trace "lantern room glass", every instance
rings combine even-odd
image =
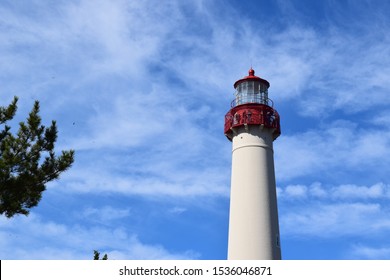
[[[269,105],[268,102],[269,101],[268,96],[268,87],[264,84],[258,81],[252,81],[248,80],[250,81],[244,81],[237,85],[235,95],[234,106],[237,106],[243,104],[251,103],[255,103]]]

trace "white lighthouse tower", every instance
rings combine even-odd
[[[280,119],[278,113],[273,107],[273,102],[268,97],[269,82],[255,75],[255,71],[251,68],[248,76],[235,82],[235,98],[232,102],[231,108],[225,117],[224,133],[232,143],[232,166],[228,249],[228,259],[240,260],[269,259],[281,259],[278,216],[273,151],[273,142],[280,134]]]

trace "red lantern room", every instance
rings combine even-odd
[[[234,92],[235,98],[231,103],[231,108],[225,116],[225,121],[224,132],[227,138],[231,141],[235,133],[236,128],[243,126],[248,130],[248,125],[258,125],[263,128],[269,128],[273,129],[273,137],[274,141],[281,133],[280,128],[280,119],[279,115],[275,109],[273,109],[273,104],[272,100],[268,98],[268,89],[270,85],[268,81],[257,76],[255,76],[255,71],[251,68],[249,71],[249,75],[239,80],[234,83],[235,93]]]

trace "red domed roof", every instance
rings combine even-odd
[[[239,84],[245,81],[251,80],[260,81],[258,82],[265,84],[269,89],[270,85],[269,82],[266,80],[254,75],[255,73],[255,72],[251,67],[250,70],[248,72],[249,75],[239,80],[234,83],[234,87],[235,89],[238,85]]]

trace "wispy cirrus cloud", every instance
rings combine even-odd
[[[306,207],[290,207],[288,212],[281,211],[281,231],[285,238],[302,238],[306,237],[327,238],[337,238],[347,236],[357,236],[361,237],[388,233],[390,230],[390,221],[388,218],[388,209],[382,206],[378,203],[369,203],[354,202],[350,203],[311,203],[306,205]]]
[[[383,176],[390,164],[388,160],[390,153],[389,145],[390,141],[390,133],[365,124],[359,124],[356,122],[341,120],[322,125],[316,129],[300,133],[285,135],[275,142],[275,155],[277,178],[282,181],[303,176],[309,176],[323,172],[327,174],[338,174],[340,167],[346,172],[353,173],[357,172],[364,173],[366,178],[372,179],[378,176]],[[370,174],[367,174],[366,170],[370,170]]]
[[[390,199],[390,186],[382,183],[378,183],[371,186],[346,185],[332,186],[323,186],[320,182],[316,182],[310,185],[289,185],[283,188],[279,187],[278,195],[281,212],[281,224],[282,232],[286,238],[303,238],[308,236],[318,238],[324,238],[329,239],[347,236],[358,236],[367,238],[386,235],[390,230],[390,221],[388,214],[390,210],[386,202]]]
[[[114,208],[111,206],[105,206],[101,208],[88,207],[85,209],[80,214],[83,218],[93,220],[95,219],[101,222],[106,224],[112,220],[121,219],[128,217],[131,213],[131,209],[130,208],[118,209]]]
[[[278,187],[279,191],[278,194],[280,199],[284,200],[284,199],[292,201],[296,199],[312,199],[328,201],[369,201],[381,199],[382,200],[390,199],[390,185],[383,183],[377,183],[370,186],[350,184],[344,184],[335,186],[333,185],[324,185],[318,182],[316,182],[309,185],[288,185],[284,187]]]
[[[347,258],[352,259],[361,259],[382,260],[388,260],[390,257],[390,246],[383,245],[374,247],[375,246],[369,246],[362,244],[357,244],[353,246],[352,246],[350,250],[346,255]]]
[[[171,252],[163,246],[158,244],[148,244],[141,242],[138,236],[128,231],[122,227],[112,228],[105,226],[96,226],[90,227],[79,224],[67,225],[52,221],[46,221],[42,217],[32,213],[29,217],[16,217],[11,220],[0,217],[0,223],[1,227],[0,231],[2,252],[0,254],[2,259],[93,259],[93,250],[107,253],[110,259],[192,259],[200,257],[199,253],[193,251],[177,252]],[[110,211],[110,217],[113,212],[124,214],[119,209],[106,208],[98,210],[105,212]],[[86,209],[85,214],[91,215],[93,211]],[[28,236],[24,236],[24,232],[29,232]]]

